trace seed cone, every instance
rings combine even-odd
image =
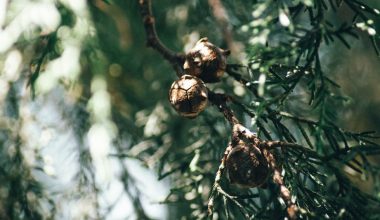
[[[207,83],[218,82],[223,75],[226,68],[226,59],[230,52],[229,50],[224,50],[217,47],[209,42],[207,38],[201,38],[191,50],[187,53],[185,62],[183,66],[186,74],[192,75],[198,77]]]
[[[262,153],[259,148],[251,143],[245,143],[241,140],[237,145],[233,147],[232,151],[228,155],[226,161],[226,166],[228,170],[228,175],[231,183],[236,184],[242,187],[247,188],[255,187],[260,186],[265,183],[268,177],[269,173],[269,167],[268,163],[266,159]]]
[[[208,94],[207,89],[203,81],[198,78],[194,76],[188,75],[183,75],[180,79],[173,82],[169,91],[169,100],[175,110],[182,116],[190,118],[194,118],[201,112],[206,108],[208,101]]]

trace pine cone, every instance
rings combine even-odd
[[[209,42],[207,38],[201,38],[196,44],[186,55],[186,59],[183,68],[184,66],[185,73],[191,75],[198,77],[207,83],[218,82],[224,73],[226,66],[226,59],[229,54],[229,50],[224,50],[217,47]]]
[[[236,184],[242,187],[247,188],[255,187],[260,186],[265,183],[269,175],[269,166],[268,162],[258,147],[251,143],[246,143],[241,141],[235,146],[233,146],[232,150],[228,155],[226,161],[226,165],[228,172],[229,179],[232,184]]]
[[[169,100],[172,105],[177,112],[182,116],[190,118],[194,118],[201,112],[206,108],[208,100],[208,92],[206,87],[203,81],[198,78],[194,76],[188,75],[183,75],[180,79],[175,81],[171,86],[169,93]]]

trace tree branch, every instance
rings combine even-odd
[[[155,24],[155,19],[152,12],[151,0],[139,0],[140,11],[142,18],[146,34],[147,40],[147,46],[153,48],[162,55],[164,59],[165,59],[171,63],[178,76],[181,76],[183,73],[183,64],[185,59],[185,55],[180,53],[176,53],[165,46],[160,40],[157,34]],[[230,122],[231,126],[233,126],[240,123],[230,108],[226,104],[229,98],[229,97],[223,94],[217,94],[209,91],[209,100],[213,105],[217,106],[219,110],[223,113],[224,117]]]
[[[227,101],[231,100],[231,97],[228,96],[224,94],[216,93],[215,93],[211,91],[208,92],[209,96],[209,101],[219,109],[219,111],[223,113],[224,117],[228,120],[231,125],[231,127],[233,127],[238,124],[240,124],[239,120],[237,118],[234,114],[232,110],[226,105]]]
[[[265,148],[263,149],[268,159],[269,164],[274,173],[273,174],[273,182],[277,184],[280,189],[280,193],[279,191],[280,196],[283,200],[284,201],[287,208],[287,213],[288,217],[292,220],[297,219],[298,208],[296,204],[292,201],[292,196],[291,192],[285,185],[282,174],[282,168],[278,166],[275,157],[268,151]]]
[[[177,53],[171,50],[164,45],[160,40],[157,34],[155,26],[155,19],[152,13],[151,0],[139,0],[140,12],[143,22],[146,34],[147,40],[147,46],[152,48],[159,52],[163,57],[171,63],[177,74],[177,76],[181,76],[183,73],[183,64],[185,59],[185,55],[181,53]]]
[[[218,193],[227,198],[236,204],[239,208],[242,213],[245,217],[247,219],[249,219],[249,215],[244,209],[243,205],[241,204],[236,200],[237,198],[236,196],[232,196],[230,195],[222,189],[220,185],[221,177],[225,168],[225,163],[228,155],[232,149],[232,145],[230,142],[229,144],[225,151],[222,159],[217,172],[215,176],[214,184],[210,194],[210,196],[208,204],[208,215],[212,218],[213,213],[214,201],[214,200]]]
[[[209,201],[208,208],[209,215],[212,215],[215,195],[216,191],[235,203],[240,209],[245,217],[249,218],[248,213],[244,210],[242,205],[227,193],[220,187],[220,182],[221,176],[225,167],[225,162],[227,157],[235,142],[239,140],[242,136],[253,143],[257,143],[262,147],[261,149],[268,157],[271,169],[274,171],[273,180],[280,188],[280,196],[285,202],[287,206],[287,211],[289,219],[296,219],[298,207],[291,201],[291,194],[284,184],[283,178],[281,175],[281,169],[277,165],[274,156],[267,150],[273,146],[283,146],[292,145],[289,143],[278,142],[274,141],[262,142],[258,139],[256,134],[243,126],[230,108],[228,107],[227,102],[230,101],[234,102],[233,98],[227,95],[209,91],[209,101],[218,108],[220,112],[222,112],[227,121],[231,124],[232,130],[232,139],[230,144],[225,151],[224,155],[215,178],[214,184]],[[159,39],[156,30],[154,16],[152,15],[151,0],[139,0],[139,4],[145,30],[147,37],[147,46],[151,47],[160,53],[164,59],[168,60],[176,71],[178,76],[182,75],[183,71],[182,65],[184,64],[185,55],[176,53],[165,46]],[[226,19],[222,15],[226,13],[220,1],[218,0],[209,0],[210,6],[214,7],[214,14],[221,24],[222,23],[226,27]],[[239,78],[242,83],[246,83],[243,78]],[[230,35],[231,39],[232,41],[232,35]]]

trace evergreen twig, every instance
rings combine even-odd
[[[168,48],[162,43],[157,34],[155,26],[155,19],[152,13],[152,7],[151,0],[139,0],[140,12],[142,17],[146,35],[147,41],[147,46],[151,47],[159,52],[165,59],[171,63],[176,72],[178,76],[182,75],[183,69],[183,65],[185,57],[184,54],[176,53]]]
[[[279,186],[279,195],[287,206],[286,214],[289,219],[296,219],[300,214],[300,207],[305,207],[311,217],[317,212],[337,215],[336,209],[341,208],[333,201],[328,204],[322,204],[324,196],[322,190],[316,191],[305,184],[309,181],[316,185],[324,184],[319,180],[326,177],[315,166],[321,166],[325,160],[329,163],[324,168],[334,171],[335,177],[339,179],[340,191],[344,188],[355,188],[347,182],[340,182],[346,180],[330,161],[334,159],[343,159],[342,163],[359,172],[368,161],[364,159],[362,164],[353,157],[359,155],[364,157],[365,152],[378,153],[377,144],[370,140],[374,136],[366,133],[357,133],[344,131],[333,122],[334,114],[329,108],[329,101],[332,97],[331,86],[338,88],[337,84],[324,75],[320,61],[320,46],[325,42],[333,41],[333,35],[350,49],[350,43],[342,35],[346,34],[357,38],[352,26],[341,25],[338,29],[333,30],[333,25],[323,19],[329,7],[324,1],[316,3],[314,7],[303,5],[296,10],[290,9],[294,17],[303,7],[308,14],[312,28],[308,29],[296,26],[297,33],[290,33],[298,47],[292,53],[282,52],[275,55],[263,52],[258,62],[261,64],[277,55],[283,59],[288,55],[294,59],[294,64],[302,66],[286,67],[271,63],[258,71],[248,66],[233,64],[228,65],[226,71],[229,75],[249,90],[262,104],[259,111],[255,111],[228,95],[209,91],[209,102],[216,106],[230,124],[232,129],[232,139],[224,153],[216,173],[208,204],[208,214],[212,216],[215,199],[219,194],[223,196],[223,201],[232,201],[246,218],[250,218],[248,203],[244,203],[239,196],[232,196],[221,187],[221,181],[227,158],[235,143],[243,138],[257,144],[266,157],[273,172],[273,182]],[[147,45],[158,51],[163,57],[171,63],[178,76],[182,74],[181,70],[184,56],[168,49],[159,39],[155,29],[150,0],[139,0],[140,7],[147,38]],[[280,107],[302,80],[307,82],[310,93],[310,104],[318,113],[318,121],[296,116],[286,111],[275,109],[272,105],[278,103]],[[238,68],[246,68],[248,72],[262,74],[264,70],[269,78],[265,83],[282,89],[282,94],[267,100],[258,93],[258,83],[246,79],[239,73]],[[232,110],[227,104],[229,102],[235,104],[251,117],[257,119],[256,124],[264,134],[268,141],[261,141],[256,135],[242,125]],[[310,148],[299,145],[295,136],[281,120],[283,117],[290,119],[299,129]],[[296,196],[305,200],[296,204],[290,190],[285,184],[282,172],[284,168],[289,174],[289,179],[293,181],[291,188]],[[281,148],[283,156],[286,162],[282,167],[277,164],[277,159],[271,151],[277,147]],[[226,25],[217,12],[221,6],[210,0],[214,15],[221,25]],[[280,141],[272,141],[272,135],[267,128],[269,122],[272,122]],[[348,3],[344,0],[361,18],[367,18],[365,14],[357,8],[358,2]],[[352,148],[350,140],[375,146],[374,148],[362,147]],[[334,11],[340,7],[340,3],[329,2]],[[325,149],[323,145],[328,145],[332,149]],[[353,212],[349,211],[349,216],[356,216]],[[281,73],[286,68],[286,77]],[[297,181],[303,175],[303,182]],[[365,11],[370,11],[369,7],[365,6]],[[229,217],[226,205],[226,216]],[[261,210],[255,213],[260,215]],[[348,195],[342,193],[342,197]]]

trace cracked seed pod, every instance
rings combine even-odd
[[[183,67],[186,73],[186,74],[193,75],[198,77],[207,83],[218,82],[224,73],[226,66],[226,59],[230,52],[229,50],[224,50],[217,47],[209,42],[207,38],[201,38],[196,44],[186,55],[186,59]]]
[[[266,159],[259,148],[251,143],[245,143],[241,140],[237,145],[233,147],[232,151],[228,155],[226,161],[226,166],[228,171],[228,175],[231,183],[246,188],[250,188],[259,186],[263,185],[266,181],[269,175],[269,165]]]
[[[208,100],[208,92],[206,87],[203,81],[198,78],[194,76],[188,75],[183,75],[180,79],[175,81],[172,85],[169,92],[169,100],[172,105],[177,112],[182,116],[190,118],[194,118],[201,112],[206,108]]]

